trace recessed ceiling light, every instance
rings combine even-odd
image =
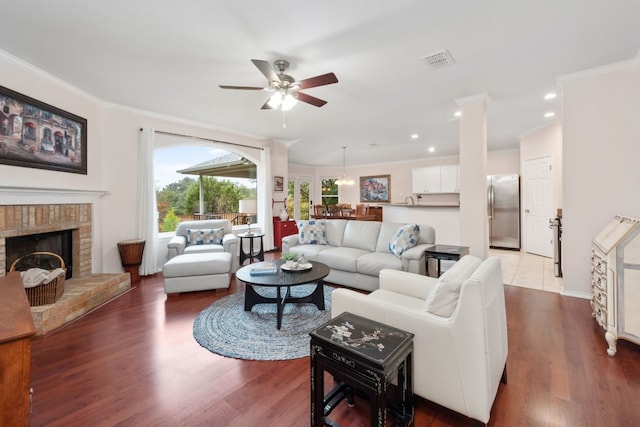
[[[555,113],[553,112],[548,112],[544,114],[545,119],[546,118],[550,118],[555,116]]]
[[[462,116],[462,112],[458,110],[458,112],[457,110],[454,114],[454,117],[460,117]]]
[[[411,139],[417,139],[419,138],[419,134],[415,133],[414,133],[410,135]]]
[[[557,96],[558,95],[554,92],[550,92],[544,95],[544,97],[545,100],[551,100],[556,98]]]
[[[435,148],[433,147],[429,147],[428,150],[428,152],[432,153],[435,152]]]

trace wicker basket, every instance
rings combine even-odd
[[[55,302],[64,294],[65,278],[65,274],[61,274],[49,282],[33,287],[25,289],[30,305],[31,306],[36,306],[56,303]],[[57,254],[50,252],[33,252],[17,259],[10,267],[10,272],[16,271],[17,267],[21,261],[24,262],[29,257],[49,256],[55,258],[59,263],[61,268],[66,271],[64,260]]]

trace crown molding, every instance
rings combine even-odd
[[[463,107],[461,106],[482,102],[487,103],[491,102],[490,96],[486,91],[481,93],[465,97],[457,98],[454,101],[458,107]]]
[[[635,57],[631,59],[597,67],[557,77],[556,80],[557,84],[562,87],[563,84],[588,78],[602,75],[634,67],[640,63],[640,52],[639,50]]]

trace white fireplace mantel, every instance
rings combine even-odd
[[[0,205],[35,204],[70,203],[91,203],[111,193],[107,191],[95,190],[62,189],[50,188],[16,187],[10,187],[0,186]]]

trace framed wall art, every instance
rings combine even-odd
[[[360,202],[390,202],[390,186],[391,182],[390,175],[379,175],[375,176],[367,176],[359,178],[360,192]]]
[[[274,176],[274,191],[283,191],[284,189],[284,181],[282,176]]]
[[[87,120],[83,118],[4,87],[0,86],[0,163],[9,165],[83,174],[87,174]]]

